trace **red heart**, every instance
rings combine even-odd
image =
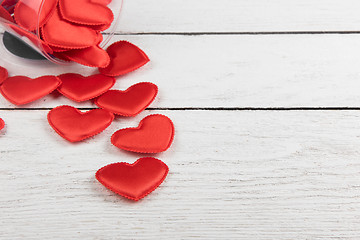
[[[43,76],[38,78],[32,79],[25,76],[16,76],[7,78],[1,85],[0,90],[1,94],[8,100],[14,104],[19,105],[27,104],[43,97],[47,95],[56,89],[61,83],[60,79],[55,76]]]
[[[115,83],[115,78],[107,76],[100,74],[85,77],[79,74],[68,73],[58,76],[62,80],[62,85],[58,89],[59,92],[70,99],[79,102],[86,101],[101,95],[110,89]]]
[[[85,26],[75,25],[64,20],[60,16],[58,11],[55,11],[50,18],[47,23],[43,26],[41,31],[44,41],[53,46],[62,48],[73,49],[77,49],[86,48],[97,44],[98,38],[99,40],[98,34],[96,31]]]
[[[145,53],[140,49],[136,46],[126,41],[120,41],[111,45],[107,50],[111,60],[109,65],[105,68],[99,68],[99,70],[102,74],[110,76],[117,76],[125,74],[133,71],[139,68],[149,62],[149,59]]]
[[[95,100],[95,104],[101,108],[105,109],[116,114],[124,116],[134,116],[138,114],[148,107],[155,98],[158,92],[158,87],[154,84],[147,82],[143,82],[134,85],[124,91],[115,90],[111,90],[105,93]]]
[[[100,109],[91,110],[84,113],[73,107],[69,106],[60,106],[51,110],[48,115],[48,121],[52,128],[62,137],[67,140],[71,142],[77,142],[98,134],[107,128],[112,122],[114,118],[114,115],[106,110]]]
[[[81,64],[86,66],[93,67],[99,67],[104,66],[102,67],[108,66],[110,62],[110,58],[106,51],[101,48],[97,46],[92,46],[87,48],[81,49],[76,49],[68,51],[62,52],[58,52],[54,55],[59,58],[65,60],[70,60]]]
[[[8,73],[7,69],[4,68],[0,66],[0,86],[4,80],[5,81],[8,77]]]
[[[0,130],[2,130],[5,126],[5,121],[4,123],[3,119],[0,118]]]
[[[30,31],[38,30],[37,29],[39,23],[39,27],[41,27],[46,23],[54,12],[55,12],[58,0],[47,0],[43,1],[25,0],[20,0],[16,5],[14,11],[14,17],[16,22],[21,26]],[[39,19],[38,19],[40,7],[42,2],[44,2],[41,11]]]
[[[126,198],[137,201],[154,191],[165,179],[168,173],[169,169],[167,165],[158,159],[147,157],[149,158],[140,158],[134,164],[123,163],[116,163],[108,165],[100,169],[96,173],[96,177],[99,182],[112,191]]]
[[[134,152],[145,153],[157,153],[165,151],[169,148],[173,140],[174,136],[174,126],[171,120],[167,117],[159,114],[155,114],[147,117],[142,120],[137,128],[128,128],[119,130],[112,135],[111,140],[112,144],[121,149]]]
[[[103,25],[110,24],[114,19],[112,11],[106,6],[102,4],[97,3],[90,0],[59,0],[59,4],[60,10],[62,17],[66,20],[77,24],[88,25]]]

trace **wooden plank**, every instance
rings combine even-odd
[[[152,107],[307,107],[358,107],[360,100],[360,79],[359,68],[360,56],[357,51],[360,47],[360,35],[277,35],[255,36],[234,36],[116,36],[113,41],[124,39],[140,46],[149,56],[151,60],[149,64],[133,73],[118,78],[115,89],[125,89],[135,83],[142,81],[148,81],[157,84],[160,90],[158,101],[154,103]],[[59,66],[49,63],[25,62],[7,53],[2,49],[1,56],[7,56],[0,59],[0,65],[7,67],[12,75],[23,74],[33,77],[50,74],[60,74],[66,72],[78,72],[84,74],[96,73],[97,69],[91,69],[77,65],[69,66]],[[89,103],[81,104],[76,104],[58,95],[53,95],[24,107],[52,107],[64,104],[80,106],[93,106]],[[0,96],[0,107],[15,107]]]
[[[129,202],[108,191],[93,178],[97,169],[109,163],[121,161],[132,162],[143,155],[125,153],[112,146],[109,141],[110,135],[119,128],[137,125],[140,119],[151,112],[146,112],[132,119],[119,119],[103,133],[87,141],[77,144],[71,144],[62,139],[48,126],[46,118],[47,111],[0,111],[0,115],[7,123],[6,129],[0,133],[0,184],[1,188],[0,209],[0,236],[5,239],[148,239],[152,238],[171,239],[280,239],[360,239],[359,223],[360,191],[359,185],[360,111],[290,111],[284,112],[270,111],[169,111],[155,112],[165,114],[173,119],[176,127],[176,138],[172,147],[167,153],[156,155],[170,166],[170,173],[163,185],[145,199],[137,203]]]
[[[118,32],[235,32],[281,31],[360,31],[359,27],[360,17],[358,13],[359,1],[355,0],[304,0],[300,1],[278,0],[254,0],[250,1],[228,0],[217,1],[213,0],[124,0],[124,6],[118,28]]]

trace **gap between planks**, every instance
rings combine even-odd
[[[148,108],[145,110],[156,111],[160,111],[158,110],[165,111],[350,111],[360,111],[360,107],[271,107],[267,108],[255,107],[188,107],[176,108],[166,107],[164,108]],[[54,108],[0,108],[0,111],[48,111]],[[83,108],[76,108],[82,110],[93,110],[99,108],[93,107],[87,107]]]

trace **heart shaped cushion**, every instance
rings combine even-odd
[[[59,58],[64,60],[73,61],[89,67],[103,67],[108,66],[110,62],[110,58],[106,51],[101,48],[97,46],[92,46],[87,48],[70,50],[71,51],[58,52],[54,55]]]
[[[73,107],[69,106],[60,106],[51,110],[48,115],[48,121],[52,128],[61,136],[65,139],[71,142],[77,142],[98,134],[107,128],[112,122],[114,118],[114,115],[106,110],[100,109],[91,110],[84,113]]]
[[[3,96],[9,101],[14,104],[19,105],[27,104],[43,97],[54,91],[59,85],[60,87],[61,82],[59,78],[55,76],[43,76],[38,78],[32,79],[25,76],[13,76],[15,77],[10,77],[5,80],[0,86],[0,91]]]
[[[121,149],[133,152],[146,153],[157,153],[165,151],[169,148],[173,140],[174,136],[174,126],[171,120],[167,117],[159,114],[155,114],[147,117],[142,120],[137,128],[128,128],[119,130],[112,135],[111,140],[112,144]]]
[[[133,71],[139,68],[149,62],[149,59],[145,53],[140,49],[136,46],[126,41],[120,41],[115,43],[108,47],[107,51],[110,57],[110,64],[105,68],[99,68],[99,70],[102,74],[110,76],[119,76]]]
[[[59,0],[59,4],[61,15],[65,20],[78,24],[87,25],[103,25],[110,24],[114,19],[113,13],[106,5],[97,3],[90,0]]]
[[[2,130],[5,126],[5,121],[4,123],[3,119],[0,118],[0,130]]]
[[[39,22],[39,27],[42,27],[56,10],[56,5],[57,7],[58,0],[45,0],[43,5],[41,11],[39,19],[38,18],[38,14],[42,1],[26,0],[19,0],[15,7],[14,12],[14,17],[17,24],[30,31],[33,31],[37,29],[37,25]]]
[[[111,90],[105,93],[95,100],[95,104],[101,108],[105,109],[113,113],[124,116],[134,116],[138,114],[148,107],[155,98],[158,92],[158,87],[154,84],[147,82],[142,82],[132,86],[125,91],[115,90]]]
[[[98,34],[96,31],[85,26],[75,25],[62,19],[61,18],[58,11],[55,11],[49,19],[47,23],[43,26],[41,30],[42,36],[45,42],[52,46],[69,49],[77,49],[86,48],[97,44],[98,39]]]
[[[4,68],[0,66],[0,84],[8,78],[8,73],[7,69]]]
[[[62,80],[62,85],[58,89],[59,92],[70,99],[75,101],[80,102],[92,99],[104,93],[110,89],[115,83],[115,78],[107,76],[100,74],[85,77],[79,74],[69,73],[58,76]]]
[[[123,163],[116,163],[108,165],[100,169],[96,173],[96,177],[99,182],[112,191],[126,198],[137,201],[143,198],[157,188],[165,179],[168,173],[169,169],[167,165],[158,159],[148,157],[138,159],[134,164]]]

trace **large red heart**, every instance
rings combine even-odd
[[[2,130],[5,126],[5,121],[4,123],[3,119],[0,118],[0,130]]]
[[[61,82],[59,78],[55,76],[43,76],[38,78],[32,79],[25,76],[13,76],[15,77],[10,77],[5,80],[0,86],[0,91],[3,96],[8,100],[14,104],[19,105],[27,104],[43,97],[54,91],[59,85],[60,87]]]
[[[123,163],[116,163],[108,165],[100,169],[96,173],[96,177],[99,182],[112,191],[126,198],[137,201],[143,198],[157,188],[165,179],[168,173],[169,169],[167,165],[158,159],[147,157],[149,158],[140,158],[134,164]]]
[[[60,106],[51,110],[48,115],[48,121],[52,128],[61,136],[65,139],[71,142],[77,142],[98,134],[107,128],[112,122],[114,118],[113,114],[105,110],[101,109],[96,109],[85,112],[84,113],[73,107],[69,106]]]
[[[14,11],[14,17],[16,22],[21,26],[30,31],[33,31],[37,29],[37,23],[41,27],[48,21],[51,16],[56,10],[58,0],[45,0],[43,5],[41,11],[39,19],[38,19],[40,7],[42,1],[26,0],[20,0],[16,5]]]
[[[41,31],[44,41],[50,45],[57,47],[71,49],[77,49],[86,48],[97,44],[98,38],[99,40],[98,34],[96,31],[85,26],[75,25],[62,19],[61,18],[58,11],[55,11],[49,19],[47,23],[43,26]]]
[[[62,85],[58,89],[59,92],[70,99],[75,101],[80,102],[92,99],[104,93],[110,89],[115,83],[115,78],[107,76],[100,74],[85,77],[79,74],[68,73],[58,76],[62,80]]]
[[[111,60],[109,65],[105,68],[99,68],[99,70],[102,74],[110,76],[119,76],[133,71],[139,68],[149,62],[149,59],[145,53],[140,49],[136,46],[126,41],[120,41],[115,43],[108,47],[107,51],[109,55]]]
[[[159,114],[155,114],[147,117],[142,120],[137,128],[128,128],[119,130],[112,135],[111,140],[112,144],[121,149],[134,152],[145,153],[157,153],[165,151],[169,148],[173,140],[174,136],[174,126],[171,120],[167,117]]]
[[[102,67],[108,66],[110,62],[110,58],[106,51],[101,48],[97,46],[92,46],[87,48],[81,49],[76,49],[68,51],[62,52],[58,52],[54,55],[59,58],[65,60],[70,60],[81,64],[86,66],[93,67],[99,67],[104,66]]]
[[[8,73],[7,69],[4,68],[0,66],[0,84],[8,78]]]
[[[101,108],[105,109],[116,114],[124,116],[134,116],[138,114],[148,107],[155,98],[158,92],[158,87],[154,84],[147,82],[142,82],[132,86],[125,91],[115,90],[111,90],[105,93],[95,100],[95,104]]]
[[[94,2],[90,0],[59,0],[59,4],[60,10],[62,17],[66,20],[77,24],[88,25],[104,25],[109,24],[113,21],[114,17],[112,11],[105,5]]]

